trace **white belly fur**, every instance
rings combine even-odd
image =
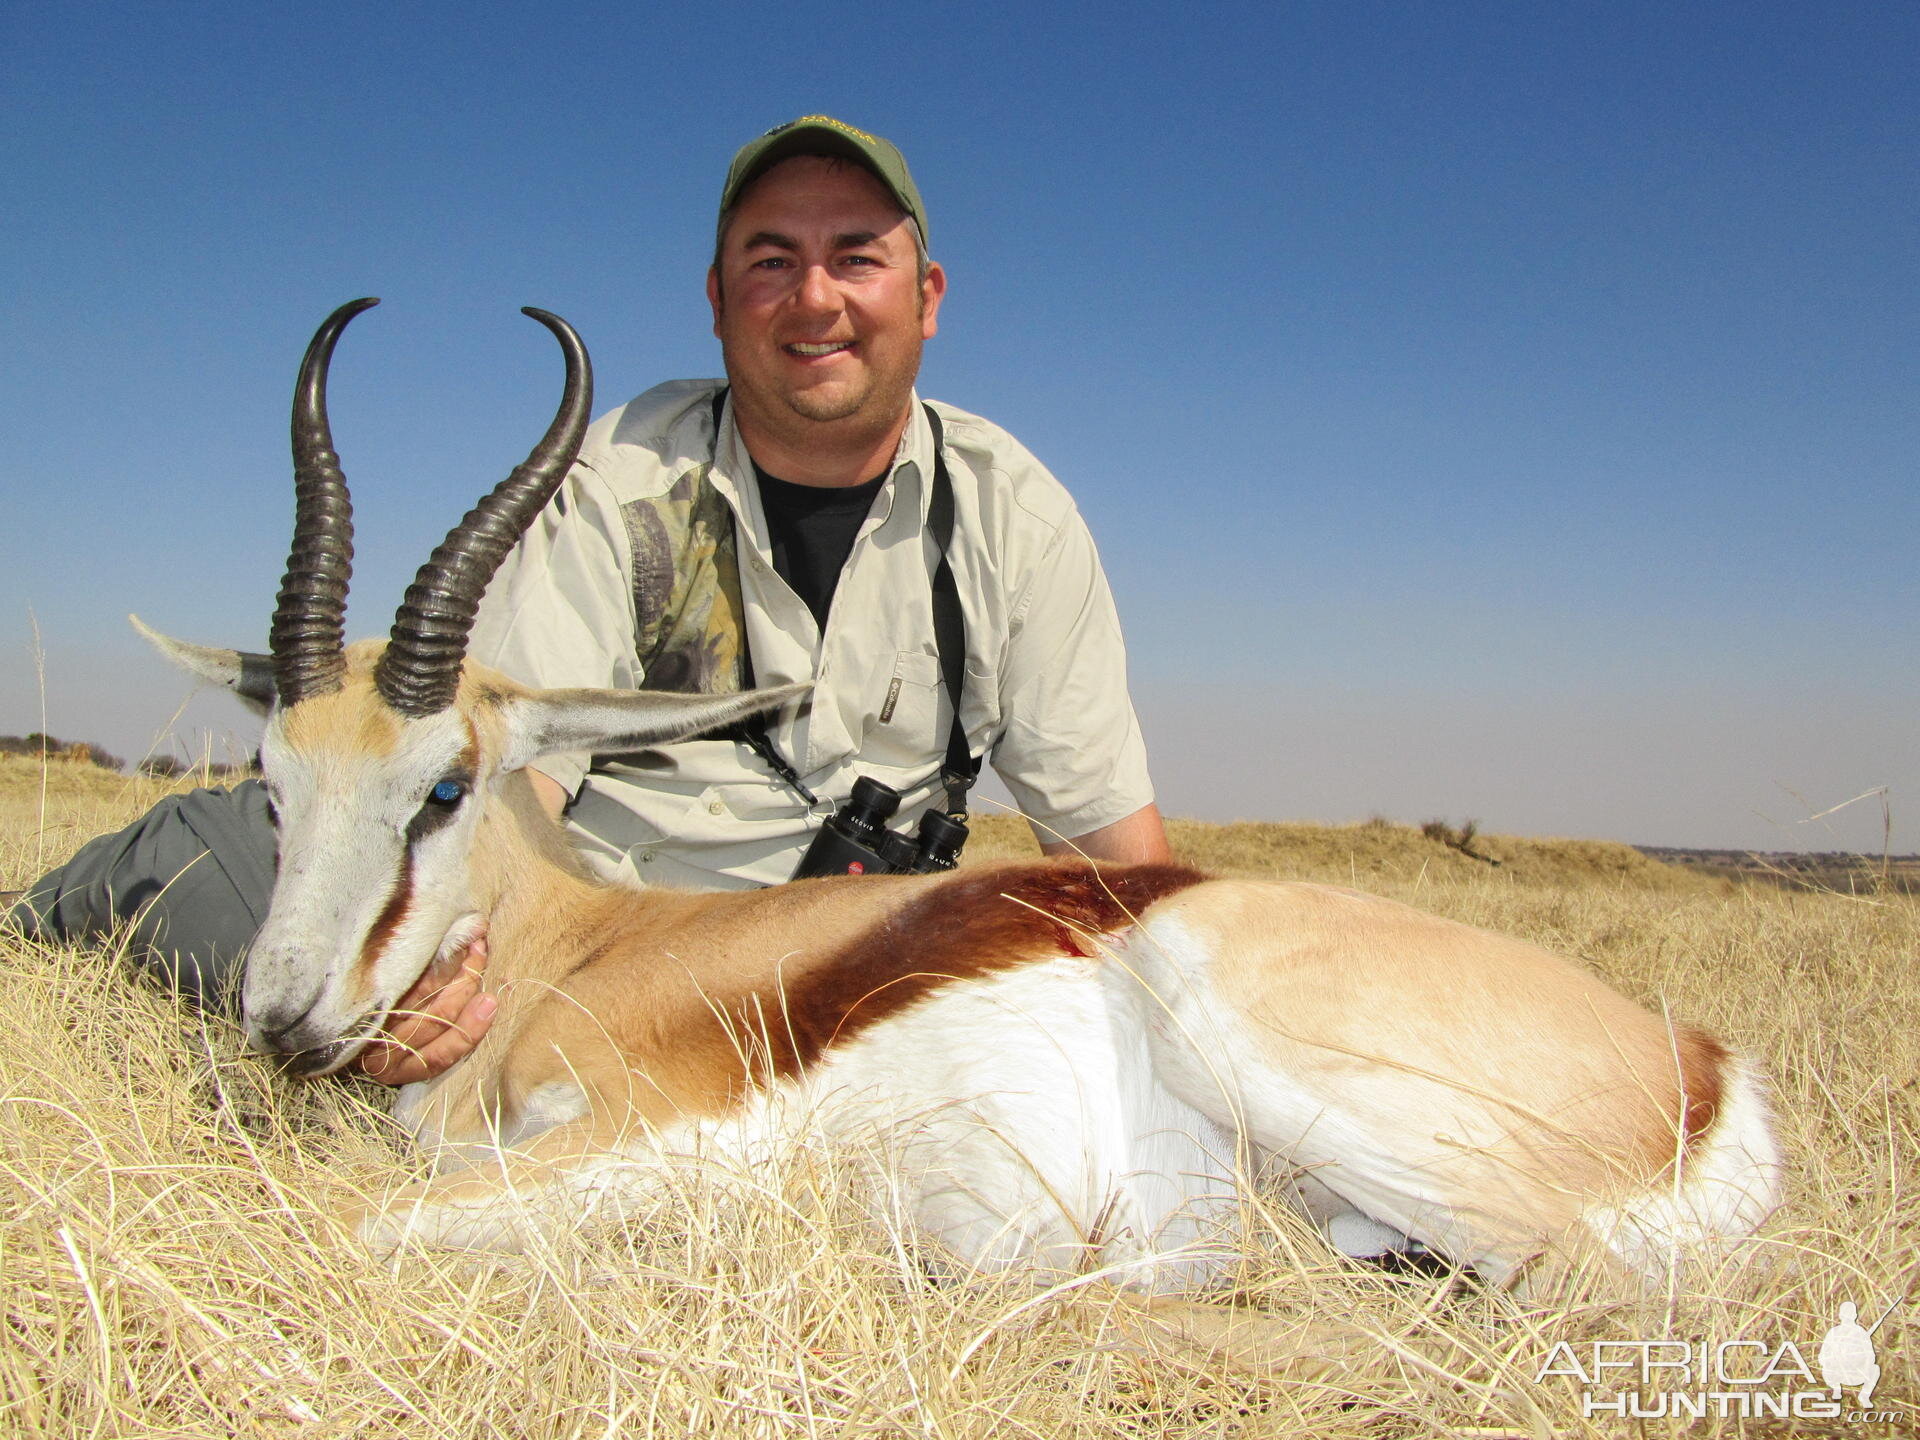
[[[1167,1090],[1154,1075],[1135,986],[1106,963],[1064,957],[949,988],[830,1052],[803,1080],[775,1091],[734,1116],[664,1137],[667,1149],[751,1167],[799,1129],[872,1162],[864,1167],[878,1219],[891,1211],[934,1240],[963,1267],[994,1270],[1021,1263],[1072,1275],[1109,1267],[1116,1282],[1180,1287],[1201,1284],[1221,1273],[1238,1253],[1234,1144],[1229,1134]]]

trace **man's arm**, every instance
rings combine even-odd
[[[1008,573],[1028,577],[1013,612],[1018,619],[1000,664],[1000,731],[993,743],[992,764],[1048,854],[1069,854],[1079,850],[1095,858],[1125,862],[1166,860],[1170,853],[1147,771],[1144,745],[1127,692],[1125,652],[1111,594],[1085,523],[1069,508],[1043,553]]]
[[[1083,835],[1064,840],[1042,841],[1041,849],[1048,855],[1083,855],[1091,859],[1120,863],[1169,863],[1173,857],[1157,805],[1149,804],[1131,815]]]
[[[565,807],[572,797],[570,793],[562,783],[537,769],[528,766],[526,773],[542,806],[556,823],[561,821]]]

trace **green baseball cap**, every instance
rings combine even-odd
[[[918,225],[924,242],[928,233],[925,207],[901,152],[889,141],[825,115],[808,115],[778,126],[749,142],[737,152],[728,171],[720,207],[722,215],[735,204],[746,185],[771,166],[794,155],[832,155],[854,159],[874,174]]]

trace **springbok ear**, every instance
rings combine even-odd
[[[276,687],[270,657],[256,653],[199,645],[175,639],[151,629],[135,615],[128,616],[135,630],[172,662],[206,680],[226,687],[255,712],[264,715],[271,709],[276,697]]]
[[[510,702],[506,708],[509,735],[501,768],[519,769],[543,755],[564,751],[616,752],[639,749],[693,736],[783,705],[810,692],[811,682],[725,695],[700,695],[587,688],[542,690]]]

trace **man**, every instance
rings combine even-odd
[[[953,723],[935,633],[934,577],[942,559],[927,518],[944,471],[954,522],[946,553],[966,630],[960,727],[969,756],[990,759],[1049,850],[1134,862],[1168,857],[1126,684],[1118,623],[1091,539],[1066,493],[1028,453],[996,426],[947,406],[924,407],[913,391],[924,341],[935,334],[947,277],[926,255],[926,212],[902,157],[887,141],[818,115],[779,127],[741,149],[728,174],[707,288],[728,380],[661,385],[593,425],[569,479],[492,584],[469,653],[530,683],[714,690],[811,678],[812,700],[749,744],[738,738],[696,739],[637,756],[548,758],[533,779],[600,873],[629,881],[735,887],[784,881],[819,823],[864,774],[900,790],[906,820],[940,800]],[[394,1023],[390,1044],[365,1052],[364,1068],[392,1084],[427,1078],[468,1050],[492,1017],[475,967],[438,992],[408,997],[420,1014]],[[59,872],[35,888],[42,917],[60,886]]]

